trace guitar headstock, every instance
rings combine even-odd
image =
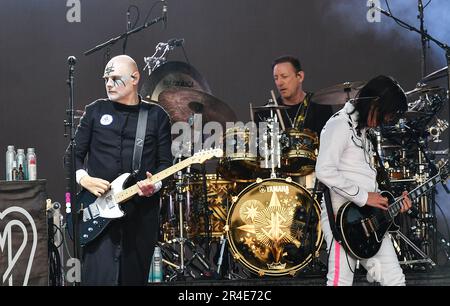
[[[198,163],[200,164],[205,162],[205,161],[214,157],[219,158],[223,156],[223,150],[219,148],[211,149],[213,148],[210,149],[202,150],[196,153],[191,157],[190,158],[193,164],[194,163]]]

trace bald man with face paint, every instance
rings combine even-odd
[[[159,190],[163,183],[150,184],[146,179],[172,165],[170,122],[168,114],[158,105],[144,102],[138,94],[138,87],[140,76],[136,62],[130,56],[120,55],[111,59],[105,67],[103,77],[108,98],[97,100],[86,106],[84,114],[77,129],[75,137],[76,147],[76,179],[78,184],[96,196],[100,196],[109,190],[111,182],[121,174],[133,172],[132,163],[139,111],[142,107],[148,111],[148,116],[141,165],[136,177],[138,189],[138,194],[122,207],[126,214],[123,218],[113,220],[99,237],[82,248],[82,285],[146,285],[154,247],[157,241],[159,229]]]

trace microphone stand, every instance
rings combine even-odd
[[[411,31],[418,33],[425,39],[433,42],[440,48],[445,51],[447,64],[447,89],[448,111],[448,117],[450,122],[450,98],[449,94],[450,88],[450,46],[438,40],[432,36],[427,33],[426,31],[422,31],[414,27],[392,15],[391,13],[384,10],[379,7],[373,6],[373,8],[377,10],[383,14],[395,20],[397,23],[402,25]],[[448,132],[448,145],[450,145],[450,132]],[[447,157],[450,158],[450,150]]]
[[[70,163],[68,169],[69,179],[68,188],[71,195],[70,199],[72,212],[73,241],[73,257],[80,260],[79,228],[78,220],[79,218],[78,211],[79,213],[79,207],[77,207],[77,186],[75,177],[76,163],[75,153],[76,153],[75,133],[74,118],[74,68],[76,63],[76,59],[73,55],[68,58],[69,70],[69,75],[67,81],[69,88],[69,107],[67,111],[68,119],[64,122],[65,128],[68,126],[70,130],[70,142],[69,146],[70,158]],[[64,137],[68,136],[66,131]],[[74,285],[78,285],[77,281]]]
[[[418,0],[418,8],[419,14],[418,18],[420,22],[421,42],[422,47],[421,64],[421,76],[423,79],[426,75],[426,49],[427,39],[425,35],[426,31],[424,27],[424,9],[422,0]]]
[[[97,51],[102,49],[107,46],[113,45],[114,44],[118,41],[138,32],[159,22],[164,20],[166,18],[163,16],[156,18],[151,21],[147,22],[141,26],[133,29],[122,34],[103,43],[85,52],[84,53],[85,56],[89,55]]]
[[[127,16],[127,24],[126,28],[127,32],[131,30],[130,15],[130,10],[128,9],[126,14]],[[122,48],[123,50],[122,54],[126,54],[126,50],[128,39],[128,35],[126,35],[124,40]]]

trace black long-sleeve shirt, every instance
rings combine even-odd
[[[76,169],[87,169],[90,176],[101,178],[110,182],[123,173],[132,172],[132,160],[140,107],[148,108],[148,118],[142,155],[141,166],[136,179],[141,180],[146,178],[146,171],[156,174],[172,165],[170,119],[166,112],[158,105],[140,102],[140,105],[130,106],[107,100],[98,100],[88,105],[77,129],[75,137],[76,149]],[[144,197],[136,196],[122,206],[126,214],[123,218],[113,220],[98,238],[83,247],[82,264],[82,285],[146,285],[153,252],[159,234],[159,197],[157,193],[150,197]]]

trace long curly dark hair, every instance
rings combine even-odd
[[[367,120],[371,110],[377,111],[377,120],[378,124],[383,124],[386,115],[391,115],[393,120],[398,120],[403,113],[408,109],[407,99],[404,91],[396,80],[390,76],[379,75],[368,82],[358,93],[354,102],[355,109],[352,113],[356,111],[358,112],[358,124],[357,129],[361,129],[367,126]]]

